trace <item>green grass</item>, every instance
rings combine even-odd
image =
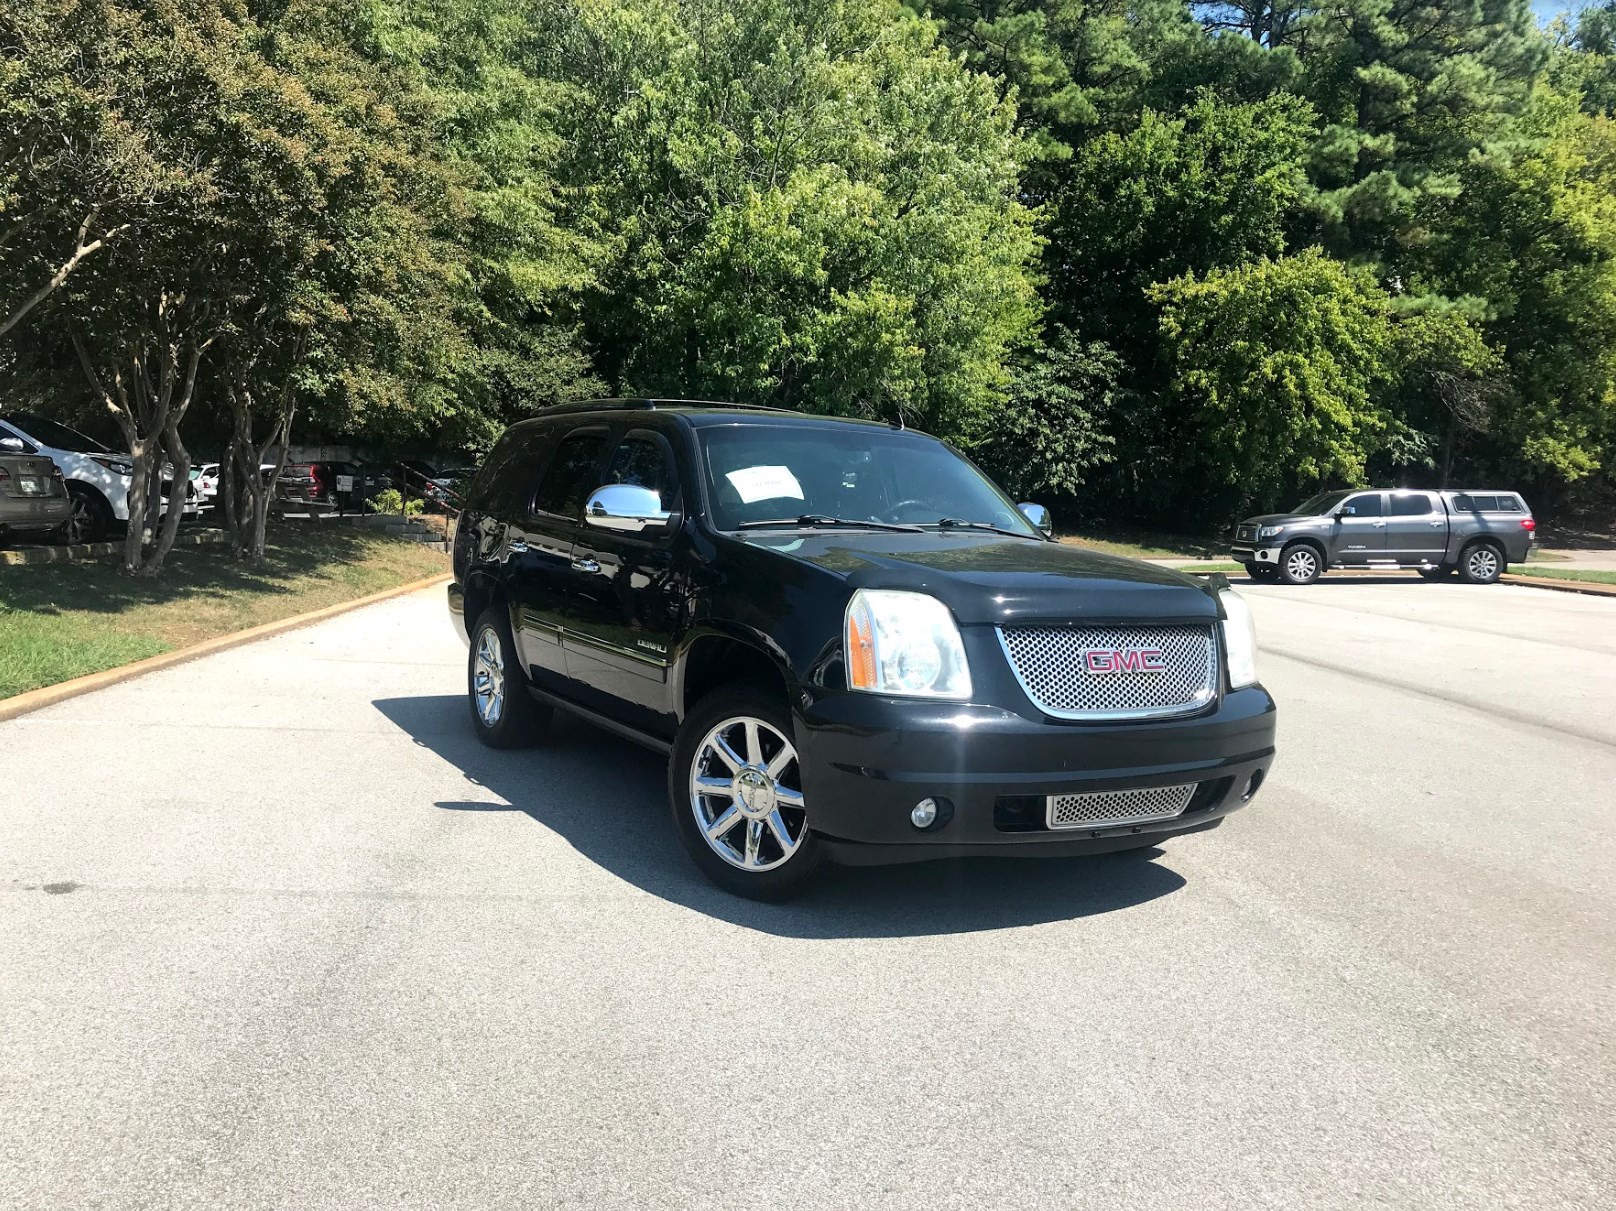
[[[1079,530],[1061,533],[1059,541],[1112,554],[1136,558],[1209,558],[1226,554],[1227,544],[1220,541],[1141,532],[1111,531],[1105,532]]]
[[[1616,571],[1579,569],[1531,568],[1512,568],[1512,574],[1548,579],[1616,585]]]
[[[1175,570],[1191,574],[1227,573],[1243,573],[1245,569],[1244,565],[1234,562],[1214,562],[1180,567]]]
[[[1530,549],[1527,557],[1529,561],[1534,563],[1545,562],[1557,562],[1570,561],[1575,556],[1563,552],[1546,550],[1535,546]]]
[[[215,637],[350,600],[448,570],[443,552],[350,527],[289,525],[271,530],[266,565],[259,570],[238,562],[222,547],[173,550],[158,580],[124,576],[114,560],[64,564],[8,565],[0,568],[0,698],[110,668]]]

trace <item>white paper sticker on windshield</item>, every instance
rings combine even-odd
[[[780,498],[805,499],[800,483],[786,466],[755,466],[728,472],[726,477],[739,495],[743,503],[748,504],[763,500]]]

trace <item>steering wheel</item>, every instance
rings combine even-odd
[[[888,511],[896,520],[902,520],[899,516],[904,509],[911,507],[928,507],[926,501],[919,499],[907,499],[893,504]]]

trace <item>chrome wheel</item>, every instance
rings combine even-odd
[[[1294,549],[1285,556],[1285,568],[1287,576],[1296,581],[1309,581],[1317,575],[1318,567],[1317,558],[1311,549],[1305,546],[1301,546]]]
[[[478,715],[484,726],[493,727],[498,723],[503,712],[505,700],[505,679],[503,646],[497,632],[491,627],[484,627],[479,634],[473,673],[473,691]]]
[[[1495,579],[1500,573],[1499,557],[1493,548],[1486,546],[1474,548],[1466,557],[1466,569],[1470,579],[1474,581],[1485,582]]]
[[[798,851],[807,835],[807,819],[797,755],[790,741],[766,721],[740,715],[721,722],[706,734],[691,764],[689,799],[695,822],[710,849],[731,866],[750,872],[768,871],[783,865]]]

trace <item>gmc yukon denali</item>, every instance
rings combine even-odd
[[[1525,562],[1532,545],[1536,523],[1521,497],[1514,492],[1490,490],[1370,490],[1329,491],[1313,497],[1289,513],[1250,517],[1238,524],[1231,553],[1254,579],[1276,579],[1297,585],[1310,583],[1329,567],[1416,569],[1429,580],[1457,574],[1468,583],[1487,584],[1496,581],[1511,563]]]
[[[505,432],[474,481],[456,534],[449,608],[468,646],[469,719],[483,742],[497,749],[531,741],[559,708],[669,756],[668,799],[678,833],[694,862],[719,885],[744,896],[780,899],[801,887],[821,861],[874,864],[968,855],[1062,856],[1149,847],[1176,835],[1213,829],[1257,792],[1274,759],[1275,703],[1257,681],[1253,625],[1246,605],[1221,578],[1206,580],[1053,542],[1044,509],[1012,502],[948,444],[908,429],[732,405],[623,399],[550,410]]]

